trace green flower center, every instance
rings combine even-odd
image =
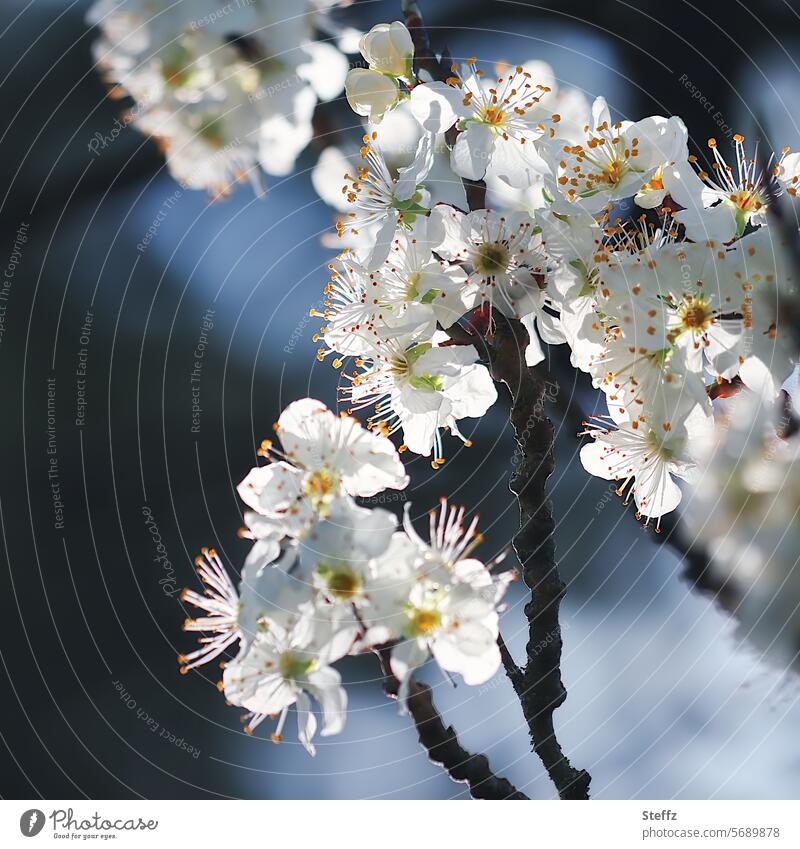
[[[332,568],[319,565],[318,570],[324,581],[328,592],[335,600],[346,602],[351,601],[360,593],[362,586],[361,578],[347,567]]]
[[[504,244],[500,242],[494,243],[484,243],[478,247],[473,259],[473,265],[476,271],[485,276],[493,276],[501,273],[507,270],[509,262],[510,254],[509,248]]]
[[[295,680],[305,677],[314,667],[316,662],[313,658],[309,658],[295,653],[291,651],[287,651],[282,654],[280,658],[279,665],[280,672],[283,678],[287,680]]]
[[[421,273],[417,271],[412,273],[409,277],[406,286],[406,293],[405,298],[406,302],[413,302],[419,298],[418,286],[421,279]]]

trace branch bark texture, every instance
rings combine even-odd
[[[547,494],[546,483],[554,468],[554,429],[544,412],[547,382],[544,376],[526,365],[524,355],[528,340],[527,332],[521,324],[496,313],[494,343],[491,349],[491,363],[494,378],[506,384],[512,396],[511,420],[517,442],[516,467],[509,484],[520,505],[520,528],[512,543],[521,565],[523,578],[532,594],[524,610],[529,624],[526,665],[519,669],[503,644],[501,650],[506,671],[519,697],[525,719],[528,725],[534,750],[540,758],[562,799],[587,799],[591,776],[584,770],[573,767],[561,749],[554,730],[553,713],[565,700],[567,695],[560,673],[562,646],[559,610],[566,587],[559,574],[555,554],[552,506]]]
[[[420,743],[426,751],[431,762],[441,767],[453,781],[466,784],[473,799],[496,800],[524,800],[528,798],[506,779],[495,775],[492,771],[487,757],[482,754],[473,754],[462,748],[454,728],[445,725],[434,704],[430,687],[421,682],[412,680],[406,706],[415,723]],[[379,649],[376,653],[381,663],[385,693],[395,700],[398,696],[399,682],[391,670],[388,649]]]
[[[567,699],[560,669],[562,646],[559,610],[566,588],[558,573],[553,536],[554,526],[551,504],[547,496],[546,482],[554,467],[552,422],[544,415],[546,379],[524,362],[529,335],[521,323],[495,312],[492,316],[493,337],[488,347],[493,377],[508,386],[513,400],[511,419],[517,442],[517,466],[509,485],[520,504],[520,529],[512,542],[532,597],[525,607],[529,628],[526,665],[518,668],[501,637],[499,643],[505,670],[519,698],[534,750],[541,760],[562,799],[587,799],[591,777],[587,771],[573,767],[562,751],[555,734],[552,713]],[[436,80],[445,81],[451,74],[446,53],[439,60],[432,49],[421,14],[415,2],[403,0],[403,13],[415,46],[415,65]],[[470,211],[485,207],[486,187],[484,181],[463,180]]]

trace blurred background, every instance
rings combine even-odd
[[[234,486],[255,462],[255,449],[285,404],[308,393],[335,404],[336,371],[316,361],[309,307],[320,302],[330,250],[319,243],[333,219],[310,185],[315,151],[306,151],[294,177],[270,180],[265,200],[244,185],[227,201],[209,204],[203,193],[183,190],[167,174],[156,146],[128,127],[97,154],[89,146],[96,133],[111,135],[119,110],[93,71],[85,2],[3,0],[0,23],[0,265],[12,272],[0,313],[0,367],[4,412],[0,421],[0,523],[3,536],[0,605],[3,700],[0,709],[0,794],[5,797],[461,798],[466,793],[428,762],[407,719],[384,696],[371,657],[343,663],[352,705],[343,735],[319,741],[317,758],[309,759],[289,728],[281,745],[243,735],[239,716],[217,693],[215,668],[179,676],[176,655],[191,648],[178,592],[196,584],[192,561],[202,545],[214,545],[235,572],[249,545],[236,537],[242,518]],[[687,582],[680,557],[635,523],[603,481],[588,478],[577,459],[579,423],[566,400],[590,410],[595,400],[584,382],[569,375],[555,351],[551,367],[559,382],[557,469],[551,480],[560,564],[570,588],[562,612],[567,703],[555,713],[561,744],[575,765],[590,770],[596,798],[794,798],[800,789],[800,752],[796,747],[800,692],[794,680],[765,666],[736,636],[727,614]],[[490,0],[420,0],[436,47],[489,60],[545,60],[561,84],[606,98],[620,118],[680,114],[701,153],[708,137],[742,134],[800,147],[800,11],[794,0],[695,6],[687,2],[494,2]],[[487,559],[508,544],[518,522],[507,486],[513,443],[504,398],[477,426],[469,451],[448,444],[448,463],[434,476],[425,460],[410,463],[412,513],[422,515],[443,494],[481,514]],[[519,707],[502,672],[481,688],[454,687],[426,668],[439,708],[470,750],[486,752],[494,769],[534,798],[552,798],[554,791],[530,747]],[[525,645],[524,586],[515,586],[501,624],[507,643],[521,660]],[[357,2],[340,16],[359,28],[400,17],[399,2]]]

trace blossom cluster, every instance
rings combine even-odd
[[[462,438],[459,420],[482,415],[497,397],[475,347],[451,332],[458,321],[488,311],[487,344],[501,315],[521,322],[529,334],[526,362],[534,366],[544,358],[543,345],[568,344],[572,366],[586,373],[605,397],[607,411],[585,423],[582,463],[591,474],[614,481],[648,524],[676,508],[682,497],[676,478],[691,482],[700,470],[701,448],[715,428],[713,396],[728,384],[743,385],[770,407],[795,366],[798,293],[768,215],[771,207],[794,199],[800,174],[800,155],[784,150],[767,158],[747,150],[743,136],[734,136],[731,164],[712,138],[706,168],[690,153],[687,128],[679,117],[649,116],[637,121],[616,120],[602,96],[589,105],[577,92],[558,90],[549,67],[539,63],[496,67],[491,75],[473,58],[449,66],[446,74],[414,73],[414,43],[401,22],[378,25],[360,41],[367,68],[351,70],[345,83],[350,106],[369,121],[357,157],[342,148],[318,166],[315,185],[342,213],[336,226],[345,248],[331,266],[318,359],[332,355],[337,368],[349,357],[355,370],[343,372],[342,399],[352,411],[375,405],[369,424],[387,434],[401,429],[405,448],[443,462],[442,430]],[[482,180],[489,192],[487,206],[468,208],[464,189]],[[413,140],[413,154],[403,159],[391,143],[399,135]],[[340,195],[323,187],[348,163]]]
[[[788,405],[780,416],[770,415],[758,397],[746,391],[721,402],[717,429],[703,451],[703,475],[683,516],[691,537],[703,541],[709,560],[709,578],[715,586],[723,587],[738,625],[739,636],[747,641],[767,659],[782,667],[798,662],[800,626],[800,574],[797,569],[800,546],[800,442],[797,420]]]
[[[388,489],[403,489],[409,481],[392,441],[365,429],[350,416],[337,416],[318,401],[308,398],[289,404],[274,427],[283,449],[264,441],[259,452],[269,462],[252,469],[237,489],[246,506],[244,535],[253,541],[237,590],[215,550],[205,550],[197,565],[206,592],[184,591],[182,599],[205,613],[184,623],[187,631],[201,632],[200,648],[179,658],[184,672],[206,663],[238,644],[237,656],[225,664],[220,687],[229,703],[245,708],[248,733],[267,717],[279,716],[272,740],[279,741],[290,706],[296,707],[299,740],[313,756],[317,722],[311,698],[322,708],[322,736],[339,733],[345,723],[347,697],[334,663],[345,656],[378,649],[390,651],[390,669],[400,682],[398,700],[404,709],[413,671],[432,655],[443,671],[459,674],[468,685],[487,681],[499,669],[498,606],[513,573],[492,574],[489,566],[471,556],[481,537],[476,532],[477,518],[465,526],[463,510],[443,504],[430,514],[430,536],[426,540],[414,529],[407,506],[401,529],[392,512],[357,505],[356,498],[368,498]]]
[[[336,210],[337,256],[330,263],[319,332],[317,358],[339,369],[342,417],[309,398],[290,404],[275,427],[283,448],[262,444],[266,464],[252,470],[238,488],[247,507],[244,535],[253,541],[237,590],[213,550],[198,562],[206,593],[186,592],[183,599],[206,613],[185,626],[204,635],[199,649],[181,658],[187,671],[239,645],[220,685],[229,701],[248,710],[248,729],[277,714],[279,740],[289,706],[296,705],[300,741],[312,752],[317,722],[311,700],[322,708],[323,736],[342,729],[347,701],[335,663],[345,656],[378,649],[389,654],[404,706],[413,671],[429,657],[470,684],[486,681],[498,668],[498,607],[510,577],[473,558],[477,525],[445,502],[432,514],[429,539],[420,538],[407,511],[400,529],[393,514],[355,501],[408,484],[400,453],[428,456],[436,469],[444,462],[446,432],[471,445],[463,420],[484,416],[498,396],[484,357],[502,320],[527,331],[525,362],[536,367],[548,346],[567,345],[572,366],[588,375],[606,410],[584,423],[581,462],[590,474],[612,481],[648,525],[677,508],[689,484],[689,521],[732,581],[758,576],[751,620],[758,622],[784,582],[797,550],[796,446],[775,417],[785,382],[796,371],[800,298],[779,215],[797,196],[800,156],[783,149],[767,158],[736,134],[729,154],[710,138],[705,164],[689,150],[688,130],[678,116],[617,120],[601,96],[589,104],[579,92],[558,87],[550,68],[537,61],[483,68],[476,59],[415,61],[415,43],[401,21],[374,26],[357,44],[364,61],[342,80],[349,106],[365,122],[359,143],[328,146],[311,176],[318,194]],[[191,74],[155,73],[153,87],[169,93],[169,114],[203,114],[211,99],[225,113],[253,85],[266,86],[287,67],[268,62],[255,78],[239,39],[222,38],[218,51],[197,46]],[[236,159],[214,160],[215,181],[227,180],[242,164],[259,159],[266,168],[289,168],[309,131],[285,138],[287,116],[307,115],[299,105],[254,99],[259,108],[240,113],[259,125],[259,149],[234,145]],[[127,44],[136,29],[105,27],[104,62],[138,100],[147,95],[150,47]],[[294,20],[281,3],[255,4],[260,14],[273,14],[277,32]],[[284,97],[316,99],[314,72],[306,84],[277,89]],[[163,40],[147,21],[147,44]],[[366,430],[351,416],[369,409]],[[169,156],[176,174],[187,158]],[[273,28],[250,25],[259,38]],[[775,568],[757,568],[775,554]],[[307,31],[296,41],[310,51]],[[291,32],[275,43],[292,46]],[[388,437],[401,433],[399,450]],[[796,605],[784,617],[794,624]]]
[[[228,194],[233,184],[246,178],[260,192],[260,169],[273,176],[291,173],[298,155],[312,139],[312,116],[318,100],[330,100],[341,92],[347,67],[346,57],[330,43],[314,39],[315,32],[325,23],[324,8],[333,4],[324,0],[234,0],[221,6],[218,0],[186,0],[164,5],[146,0],[95,0],[87,15],[88,22],[99,27],[100,36],[93,45],[94,57],[114,97],[130,97],[135,102],[124,121],[156,140],[166,158],[171,174],[187,188],[205,189],[214,196]]]

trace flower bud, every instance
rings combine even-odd
[[[396,21],[390,24],[379,24],[363,35],[359,43],[359,49],[373,70],[398,78],[411,79],[413,75],[412,66],[414,47],[409,31],[402,23]]]
[[[348,102],[353,111],[360,115],[365,116],[374,123],[380,122],[386,112],[395,106],[401,97],[400,88],[396,80],[376,70],[357,68],[348,73],[345,84],[345,90]]]

